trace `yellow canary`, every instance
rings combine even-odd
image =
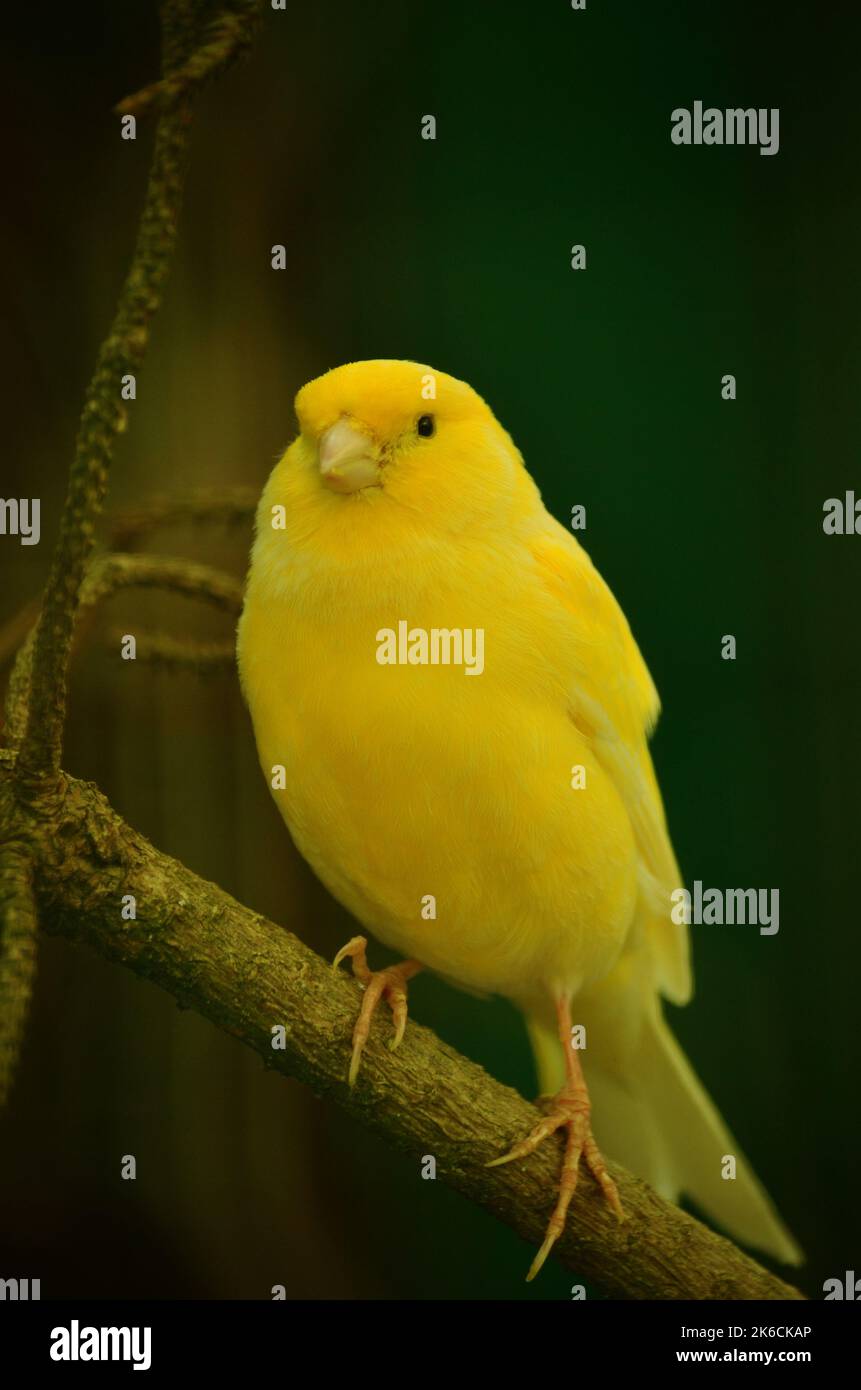
[[[646,741],[660,709],[655,688],[619,605],[575,538],[549,515],[516,447],[484,401],[465,383],[415,362],[378,360],[340,366],[306,385],[295,398],[300,433],[273,471],[261,499],[238,646],[240,673],[265,774],[285,768],[275,800],[296,844],[328,889],[369,932],[407,958],[402,965],[373,973],[360,935],[340,951],[365,986],[349,1074],[354,1082],[373,1010],[382,996],[393,1009],[396,1044],[405,1029],[407,979],[425,967],[457,985],[510,998],[525,1013],[543,1092],[556,1094],[550,1113],[501,1162],[524,1157],[557,1128],[567,1133],[558,1197],[531,1278],[561,1231],[582,1159],[621,1218],[621,1206],[597,1144],[672,1200],[685,1193],[730,1234],[789,1263],[799,1251],[661,1017],[661,996],[682,1004],[692,994],[686,926],[672,921],[670,895],[681,882]],[[736,1179],[723,1178],[724,1155],[736,1157]]]

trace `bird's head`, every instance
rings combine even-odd
[[[473,520],[499,514],[518,474],[525,474],[519,453],[484,401],[465,383],[425,365],[400,360],[376,360],[346,364],[304,385],[295,399],[300,433],[281,462],[282,482],[292,502],[325,528],[355,527],[397,524],[397,514],[427,528],[443,525],[459,531]]]
[[[483,446],[496,423],[488,407],[467,384],[420,364],[394,360],[380,360],[345,364],[308,383],[296,396],[296,411],[305,447],[317,469],[320,485],[339,494],[354,494],[370,489],[404,489],[410,480],[432,479],[457,466],[464,452]]]

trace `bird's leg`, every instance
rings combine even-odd
[[[361,1008],[353,1032],[353,1046],[348,1078],[350,1086],[354,1085],[358,1074],[361,1058],[369,1033],[370,1023],[380,998],[384,997],[392,1010],[395,1032],[389,1046],[393,1050],[399,1045],[403,1037],[407,1020],[407,982],[423,968],[417,960],[408,960],[380,971],[370,971],[366,956],[367,938],[356,935],[336,954],[332,969],[337,969],[342,960],[349,957],[354,975],[365,990]]]
[[[624,1214],[616,1187],[592,1134],[590,1122],[591,1105],[577,1050],[572,1047],[570,1006],[567,996],[561,996],[556,1005],[560,1040],[564,1049],[566,1068],[566,1083],[559,1092],[546,1106],[547,1116],[535,1126],[529,1135],[508,1153],[486,1165],[492,1167],[522,1158],[533,1152],[550,1134],[563,1127],[568,1130],[556,1205],[549,1221],[544,1241],[529,1270],[526,1280],[532,1280],[538,1273],[563,1229],[568,1209],[576,1188],[581,1157],[585,1158],[586,1164],[601,1187],[605,1197],[619,1220],[624,1220]]]

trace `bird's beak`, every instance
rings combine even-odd
[[[341,419],[323,434],[319,443],[319,464],[322,480],[332,490],[343,493],[355,492],[379,482],[379,463],[377,453],[372,441],[345,419]]]

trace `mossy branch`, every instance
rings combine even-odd
[[[231,641],[205,641],[174,637],[170,634],[157,632],[137,633],[136,661],[167,671],[190,671],[202,677],[235,673],[236,663],[235,643]],[[106,654],[117,656],[124,634],[116,628],[105,645]]]
[[[121,394],[124,377],[137,371],[147,348],[150,321],[159,307],[175,246],[178,216],[186,173],[193,89],[228,62],[212,60],[213,28],[209,28],[202,61],[195,65],[205,7],[199,0],[164,0],[162,7],[162,81],[180,83],[158,124],[147,188],[134,254],[108,335],[101,346],[83,406],[56,547],[37,622],[16,663],[8,691],[6,735],[14,746],[0,760],[0,1100],[7,1093],[19,1049],[35,968],[36,920],[29,877],[33,862],[27,853],[28,837],[44,827],[55,810],[59,791],[68,674],[76,623],[84,597],[85,579],[95,546],[96,525],[103,506],[115,441],[127,426],[127,413]],[[232,57],[247,46],[241,30],[251,31],[254,16],[262,12],[262,0],[226,0],[219,15],[227,22]]]
[[[102,508],[115,441],[127,425],[127,409],[121,398],[122,378],[139,370],[148,341],[150,319],[158,308],[172,255],[187,158],[189,111],[183,105],[166,114],[159,123],[147,193],[133,261],[121,293],[113,324],[100,350],[82,412],[59,537],[34,638],[31,687],[27,724],[19,754],[19,780],[36,782],[59,773],[65,708],[66,679],[82,583],[95,542],[95,525]]]
[[[184,494],[156,495],[140,506],[126,508],[111,519],[109,530],[111,547],[116,550],[125,550],[154,530],[167,525],[210,523],[226,525],[249,521],[253,518],[259,498],[259,491],[238,485],[233,487],[225,487],[194,490]]]
[[[78,618],[123,589],[134,587],[157,589],[205,601],[232,615],[238,615],[242,598],[242,584],[233,577],[209,566],[180,558],[107,552],[92,563],[81,587],[78,608]],[[18,651],[7,690],[5,736],[13,749],[19,745],[24,733],[30,700],[35,642],[38,629],[34,627]],[[165,637],[160,645],[165,665],[190,665],[209,670],[224,664],[225,644],[200,644],[196,651],[192,644]],[[159,660],[156,643],[150,651],[150,660]],[[82,627],[80,620],[74,637],[80,638]]]
[[[87,576],[81,595],[81,607],[93,605],[128,587],[154,588],[205,601],[228,613],[238,614],[242,601],[243,585],[232,576],[210,566],[180,558],[138,554],[109,553],[99,559]]]
[[[159,307],[172,258],[187,163],[192,91],[206,78],[219,71],[249,43],[252,21],[261,11],[259,0],[240,0],[225,6],[208,30],[210,36],[200,49],[193,46],[202,8],[188,0],[169,0],[162,6],[163,42],[163,81],[173,94],[159,121],[145,201],[131,267],[122,289],[112,327],[100,350],[83,408],[58,540],[34,638],[28,718],[18,758],[18,783],[24,790],[56,777],[60,768],[68,666],[83,580],[95,543],[95,527],[103,505],[115,442],[127,425],[127,409],[121,397],[122,378],[137,371],[146,353],[151,319]]]
[[[253,40],[255,27],[260,21],[262,10],[260,0],[227,0],[221,11],[208,23],[206,38],[190,55],[184,63],[158,81],[116,103],[115,112],[119,115],[145,116],[154,108],[167,109],[184,98],[191,89],[197,89],[222,73],[243,55]]]
[[[39,910],[45,929],[77,942],[153,981],[258,1053],[268,1065],[303,1082],[413,1156],[435,1155],[438,1178],[488,1210],[533,1245],[540,1244],[558,1180],[562,1141],[549,1140],[526,1161],[492,1169],[483,1166],[532,1129],[538,1113],[527,1101],[439,1040],[431,1031],[410,1021],[399,1052],[390,1052],[391,1019],[375,1019],[356,1088],[346,1083],[352,1031],[360,1001],[358,986],[345,974],[337,973],[295,936],[245,908],[212,883],[205,882],[124,824],[93,785],[66,778],[50,835],[40,839]],[[584,1175],[554,1255],[566,1266],[615,1297],[653,1299],[788,1299],[802,1296],[618,1166],[610,1164],[629,1218],[620,1227],[589,1175]],[[121,898],[131,893],[137,901],[137,920],[122,920]],[[272,1028],[281,1024],[286,1032],[286,1050],[272,1049]]]

